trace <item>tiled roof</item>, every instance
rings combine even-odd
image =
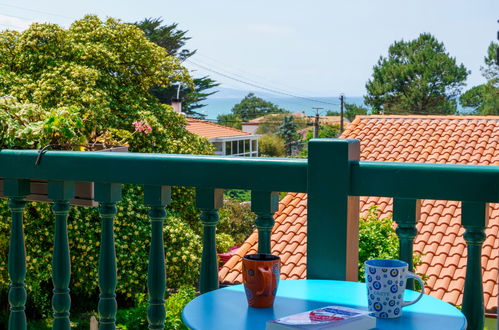
[[[232,137],[239,136],[252,135],[250,133],[237,129],[225,126],[219,125],[210,121],[192,118],[187,118],[187,130],[192,133],[206,138],[211,139],[223,137]]]
[[[499,165],[499,117],[455,116],[358,116],[341,136],[343,138],[355,138],[361,140],[361,160],[383,161]],[[418,233],[414,243],[414,251],[421,254],[422,264],[415,271],[428,275],[426,293],[455,305],[461,305],[465,277],[467,252],[463,236],[464,230],[460,223],[460,202],[450,201],[421,200],[421,216],[417,225]],[[306,279],[306,208],[307,196],[303,193],[290,193],[279,203],[279,209],[275,216],[276,222],[272,232],[271,252],[281,256],[283,264],[281,272],[281,279]],[[492,313],[496,312],[498,296],[499,246],[499,204],[490,204],[489,220],[482,252],[482,263],[485,309]],[[246,254],[255,252],[257,247],[257,235],[255,231],[245,242],[238,251],[222,268],[219,273],[220,282],[228,283],[241,283],[241,257]],[[361,216],[365,214],[371,205],[377,205],[382,217],[390,215],[392,211],[392,199],[381,197],[360,197]]]

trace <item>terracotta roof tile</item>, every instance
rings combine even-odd
[[[187,124],[186,128],[190,133],[198,135],[204,137],[208,139],[212,139],[222,137],[230,137],[251,135],[251,133],[245,132],[241,130],[225,126],[219,125],[210,121],[192,118],[187,118]]]
[[[355,138],[361,141],[361,160],[411,162],[499,165],[499,116],[478,117],[474,116],[357,116],[342,134],[342,138]],[[422,264],[415,270],[428,276],[426,292],[455,305],[461,305],[466,273],[467,250],[463,237],[464,229],[461,225],[461,202],[451,201],[421,200],[421,217],[417,224],[419,232],[414,241],[414,251],[421,255]],[[281,279],[306,279],[306,193],[289,193],[280,203],[279,211],[275,214],[275,219],[279,219],[279,224],[274,227],[272,235],[272,252],[283,256]],[[487,311],[496,313],[498,294],[497,279],[499,272],[499,204],[491,204],[485,242],[482,251],[482,261],[484,288],[484,302]],[[255,231],[233,257],[222,268],[219,274],[221,282],[230,283],[240,283],[240,260],[243,255],[256,251],[257,236]],[[360,216],[365,215],[371,205],[378,205],[382,218],[392,213],[392,199],[384,197],[360,197]]]

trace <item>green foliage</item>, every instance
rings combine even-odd
[[[487,79],[487,83],[476,86],[473,87],[460,96],[460,102],[462,106],[474,108],[476,114],[485,115],[499,115],[499,67],[496,63],[495,59],[497,50],[499,44],[493,42],[489,45],[485,59],[485,66],[481,66],[482,75]]]
[[[80,144],[84,142],[83,138],[83,124],[78,110],[73,107],[68,107],[54,108],[46,110],[35,104],[24,104],[17,101],[14,97],[8,96],[0,96],[0,149],[13,148],[33,148],[38,149],[48,144],[61,144],[65,143]]]
[[[398,259],[399,240],[395,232],[394,226],[391,216],[383,218],[379,218],[379,212],[376,206],[371,206],[367,215],[359,220],[359,262],[358,267],[359,281],[364,281],[364,261],[371,259]]]
[[[188,329],[183,323],[181,319],[182,310],[188,303],[196,297],[196,292],[192,286],[183,286],[179,288],[177,293],[171,295],[166,302],[167,317],[165,324],[165,329],[169,330]]]
[[[275,134],[279,132],[280,125],[284,122],[284,118],[290,114],[284,113],[282,114],[272,114],[264,116],[261,121],[256,132],[258,134],[262,134],[266,135]],[[294,122],[299,130],[307,127],[309,122],[304,118],[294,118]]]
[[[133,23],[143,30],[148,39],[166,50],[170,55],[178,58],[183,61],[192,56],[197,51],[191,51],[184,48],[186,42],[191,38],[187,36],[187,31],[180,30],[177,23],[167,25],[163,25],[163,20],[159,18],[147,18],[139,22]],[[182,83],[179,94],[182,100],[182,111],[190,116],[203,117],[206,115],[194,111],[204,106],[202,103],[207,97],[217,92],[216,91],[208,92],[207,91],[219,85],[208,76],[193,79],[193,87]],[[172,99],[177,97],[178,86],[163,87],[159,86],[155,86],[150,90],[152,94],[158,98],[161,103],[166,104],[170,104]]]
[[[234,128],[238,129],[242,129],[242,121],[237,115],[233,114],[221,114],[217,116],[217,120],[218,124],[225,126]]]
[[[489,81],[494,80],[495,85],[499,84],[499,66],[497,63],[497,49],[499,48],[499,44],[495,42],[491,42],[487,50],[487,54],[484,60],[485,66],[482,66],[481,69],[482,75]]]
[[[224,197],[230,199],[232,199],[238,202],[242,202],[251,201],[251,191],[249,190],[236,189],[232,189],[224,192]]]
[[[295,142],[299,141],[300,136],[297,132],[297,126],[292,115],[284,117],[284,121],[279,128],[277,135],[283,139],[285,146],[287,155],[290,156],[292,152],[292,147]]]
[[[319,131],[318,138],[336,138],[338,137],[340,133],[339,129],[339,125],[323,125],[319,127]],[[305,141],[307,142],[311,139],[313,138],[313,134],[314,134],[313,130],[308,130],[306,136]]]
[[[182,61],[195,54],[196,51],[191,51],[183,48],[188,40],[192,39],[186,35],[188,31],[179,30],[177,23],[169,24],[164,25],[162,18],[146,18],[139,22],[132,23],[143,31],[147,38],[147,39],[165,49],[170,56],[178,57]]]
[[[265,157],[283,157],[285,154],[285,147],[284,142],[279,136],[273,135],[263,135],[258,139],[259,150],[260,156]]]
[[[353,121],[357,115],[365,115],[368,113],[368,109],[366,107],[355,105],[357,104],[347,104],[346,102],[345,106],[345,110],[344,115],[349,121]]]
[[[256,216],[252,211],[251,213],[250,205],[246,203],[242,204],[237,201],[232,199],[224,200],[224,206],[219,211],[219,222],[217,226],[217,232],[228,234],[233,238],[234,242],[231,246],[236,245],[241,245],[249,236],[253,232],[254,226],[254,220]]]
[[[223,253],[229,251],[232,246],[236,245],[234,240],[230,234],[224,233],[217,233],[216,236],[216,243],[217,253]]]
[[[276,105],[270,102],[264,100],[256,96],[252,93],[250,93],[242,99],[240,103],[236,104],[232,109],[232,113],[240,118],[244,122],[262,116],[269,114],[276,113],[285,113],[286,111],[280,108]]]
[[[141,120],[140,111],[153,114],[166,111],[155,98],[151,97],[149,89],[154,86],[170,86],[174,81],[193,84],[186,69],[182,67],[179,60],[171,56],[162,48],[148,41],[140,29],[133,25],[123,24],[112,18],[102,21],[96,16],[90,15],[76,21],[66,30],[54,24],[41,24],[35,23],[21,33],[14,31],[1,31],[0,38],[0,93],[15,96],[21,103],[34,103],[45,109],[74,106],[80,110],[86,135],[89,141],[109,126],[128,130],[133,121]]]
[[[95,15],[74,22],[68,30],[52,24],[33,24],[24,32],[6,31],[0,33],[0,95],[11,95],[0,98],[0,129],[1,147],[18,148],[36,148],[49,143],[57,144],[103,142],[108,144],[125,143],[132,152],[154,152],[192,154],[209,154],[214,150],[207,140],[189,133],[185,128],[186,120],[150,95],[149,91],[152,86],[169,86],[173,82],[191,83],[190,78],[178,59],[168,55],[166,50],[147,40],[142,31],[133,25],[123,24],[111,18],[101,22]],[[145,291],[150,227],[146,208],[142,203],[143,189],[136,186],[124,186],[123,200],[119,203],[115,226],[118,284],[116,291],[120,300],[128,301]],[[48,203],[28,203],[25,215],[25,226],[27,262],[28,315],[36,317],[50,315],[51,267],[53,236],[53,216]],[[164,230],[166,245],[167,283],[170,288],[197,282],[201,250],[201,239],[186,222],[193,223],[199,214],[193,203],[193,190],[175,188],[169,212],[178,217],[168,217]],[[72,298],[80,302],[73,309],[95,308],[98,299],[97,270],[100,235],[100,219],[97,208],[72,207],[68,223],[72,270],[71,287]],[[0,297],[4,297],[8,288],[7,257],[10,214],[4,200],[0,200]]]
[[[191,286],[186,285],[179,288],[178,292],[174,293],[166,300],[165,305],[166,312],[165,329],[170,330],[188,329],[183,323],[181,319],[181,314],[183,309],[188,302],[195,298],[196,294],[195,289]],[[147,328],[147,311],[148,303],[145,295],[139,295],[136,300],[136,307],[128,309],[119,309],[117,313],[116,320],[117,329],[126,330],[138,330]]]
[[[394,228],[394,223],[391,216],[381,218],[378,210],[378,206],[371,206],[366,216],[359,219],[359,252],[358,275],[359,281],[363,282],[365,280],[364,271],[364,261],[372,259],[399,259],[399,241]],[[413,254],[413,266],[416,267],[423,264],[419,254]],[[425,274],[417,274],[422,278],[425,284],[428,278]],[[416,286],[420,285],[416,281]]]
[[[422,33],[417,39],[406,42],[402,40],[396,42],[389,47],[388,57],[381,57],[373,70],[373,77],[366,83],[367,94],[364,98],[366,104],[371,106],[375,114],[382,111],[386,114],[391,113],[416,114],[429,114],[433,113],[446,114],[456,113],[456,103],[455,99],[460,92],[469,73],[463,64],[457,65],[456,60],[447,53],[443,44],[430,34]]]

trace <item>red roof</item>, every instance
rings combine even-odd
[[[251,135],[251,133],[245,132],[241,130],[225,126],[220,125],[206,120],[197,119],[193,118],[187,118],[187,130],[192,133],[206,138],[211,139],[225,137],[231,137]]]
[[[348,127],[341,137],[359,139],[361,143],[361,160],[378,161],[499,165],[499,116],[358,116]],[[463,236],[464,230],[460,223],[460,202],[450,201],[421,200],[421,216],[417,224],[418,234],[415,239],[414,250],[421,255],[422,263],[415,271],[429,276],[426,288],[426,293],[455,305],[461,305],[464,287],[467,251]],[[303,193],[290,193],[280,202],[279,209],[275,216],[276,222],[272,232],[271,252],[280,255],[283,265],[281,272],[281,279],[306,279],[306,265],[307,195]],[[499,259],[498,251],[499,237],[499,204],[490,204],[489,220],[482,252],[482,264],[485,307],[487,311],[495,313],[497,308]],[[257,250],[257,234],[255,231],[244,243],[235,255],[224,265],[219,273],[220,282],[228,283],[241,283],[241,257]],[[392,213],[392,198],[361,197],[360,202],[361,216],[365,214],[371,205],[377,205],[382,217]]]

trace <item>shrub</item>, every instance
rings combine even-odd
[[[188,302],[195,298],[196,292],[192,286],[185,285],[179,288],[178,292],[174,293],[166,300],[165,305],[166,312],[165,329],[170,330],[188,329],[183,323],[181,319],[181,314],[183,309]],[[148,303],[145,295],[138,295],[136,302],[136,307],[128,309],[118,310],[117,317],[117,329],[128,330],[137,330],[147,328],[147,311]]]
[[[225,233],[229,235],[233,238],[236,245],[242,244],[251,233],[255,227],[254,222],[256,215],[251,210],[249,204],[242,204],[234,200],[230,199],[224,201],[224,206],[219,211],[219,222],[217,226],[217,231],[220,233]]]
[[[217,253],[223,253],[229,251],[230,248],[235,245],[235,242],[233,238],[229,234],[225,233],[217,233],[216,236],[216,241]]]
[[[275,135],[264,135],[260,137],[258,142],[259,146],[259,152],[261,156],[274,157],[281,157],[285,156],[285,147],[284,140],[279,137]]]
[[[378,206],[371,206],[367,215],[359,220],[359,256],[358,271],[359,281],[364,281],[364,261],[371,259],[399,259],[399,240],[394,228],[394,223],[391,216],[380,218]],[[413,260],[413,266],[416,267],[422,263],[420,255],[414,253]],[[425,283],[428,278],[425,274],[418,274]]]
[[[171,295],[166,302],[167,318],[166,317],[165,329],[173,330],[184,329],[188,329],[181,320],[181,314],[183,309],[185,305],[196,297],[196,292],[192,286],[182,286],[177,293]]]
[[[383,218],[379,218],[379,212],[376,206],[371,206],[367,215],[359,220],[359,273],[359,281],[364,281],[364,261],[371,259],[398,259],[399,241],[394,228],[391,216]]]

